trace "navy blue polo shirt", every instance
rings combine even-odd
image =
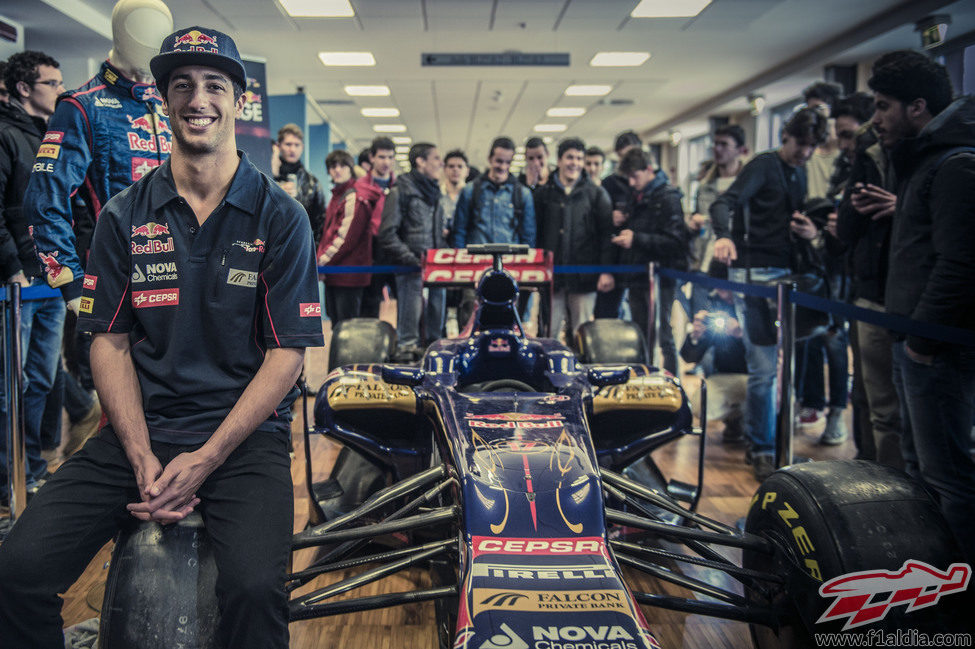
[[[204,443],[226,417],[260,367],[267,348],[322,346],[323,340],[314,248],[308,219],[301,205],[255,168],[241,152],[240,164],[225,198],[200,227],[190,206],[177,193],[168,160],[110,200],[99,215],[85,276],[78,328],[93,333],[128,333],[151,440],[177,444]],[[288,431],[291,406],[298,393],[293,389],[257,431]]]

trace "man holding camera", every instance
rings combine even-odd
[[[716,289],[709,294],[705,309],[695,313],[691,330],[681,347],[680,354],[684,361],[697,364],[693,373],[702,374],[708,383],[708,420],[719,419],[726,425],[722,435],[723,443],[735,443],[744,442],[743,412],[742,408],[746,398],[748,371],[742,329],[736,315],[733,292],[725,289]],[[727,267],[715,261],[709,270],[709,276],[727,279]],[[700,402],[700,389],[691,396],[694,409],[698,411]]]
[[[800,213],[807,187],[804,165],[827,136],[827,120],[818,110],[805,108],[796,112],[783,127],[781,148],[758,155],[743,168],[730,188],[711,205],[710,212],[716,237],[714,259],[730,265],[729,278],[733,281],[770,282],[790,274],[792,261],[792,234],[805,239],[815,235],[815,225]],[[746,434],[749,445],[745,457],[752,466],[756,479],[762,481],[774,471],[775,389],[777,362],[777,345],[762,339],[755,339],[758,329],[754,325],[769,325],[755,321],[749,326],[744,298],[736,298],[736,309],[746,334],[744,338],[749,373],[746,403]]]

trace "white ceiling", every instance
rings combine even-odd
[[[916,46],[919,37],[911,32],[913,21],[934,10],[952,14],[951,36],[975,29],[975,3],[922,0],[716,0],[695,18],[641,19],[628,17],[637,0],[351,0],[357,16],[346,19],[290,19],[274,0],[167,0],[178,28],[201,23],[231,33],[243,54],[266,58],[270,94],[293,93],[299,86],[320,105],[335,130],[355,151],[372,140],[374,123],[402,121],[415,141],[434,141],[444,150],[463,147],[479,165],[493,136],[505,133],[520,142],[532,134],[533,125],[544,122],[567,123],[566,134],[579,135],[589,143],[609,148],[616,133],[625,129],[643,130],[745,105],[735,94],[699,116],[687,113],[794,58],[801,64],[779,78],[761,80],[763,84],[786,96],[820,74],[824,63],[850,61],[850,47],[856,48],[854,61],[872,57],[887,49]],[[58,13],[41,0],[0,0],[0,13],[25,24],[28,48],[44,49],[53,55],[103,57],[111,45],[104,37]],[[422,52],[503,52],[568,52],[572,61],[569,67],[421,67]],[[591,68],[588,63],[597,50],[650,51],[651,60],[637,68]],[[374,67],[325,68],[316,56],[321,51],[372,51],[378,64]],[[350,98],[342,90],[349,83],[384,83],[392,89],[390,98]],[[614,90],[604,98],[562,96],[570,83],[612,84]],[[545,110],[554,106],[583,106],[589,110],[582,118],[545,118]],[[359,108],[393,106],[401,110],[401,118],[363,118]],[[115,0],[46,0],[50,4],[83,2],[108,18]],[[840,33],[861,24],[864,41],[840,43],[832,51],[828,43]],[[909,26],[873,29],[891,16]]]

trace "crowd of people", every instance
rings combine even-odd
[[[280,128],[274,147],[271,198],[290,195],[304,210],[317,267],[419,266],[427,250],[483,243],[525,244],[552,252],[555,265],[658,265],[749,284],[804,277],[830,298],[927,323],[974,331],[975,205],[975,104],[968,98],[955,99],[945,67],[914,51],[883,55],[873,66],[868,92],[843,95],[839,85],[823,82],[812,85],[781,129],[781,146],[751,157],[743,128],[729,123],[714,130],[711,159],[699,176],[692,196],[684,196],[632,130],[615,137],[615,168],[606,176],[607,154],[571,136],[554,146],[554,166],[546,142],[534,136],[523,143],[526,167],[517,178],[510,172],[518,145],[502,135],[491,142],[483,173],[475,170],[464,152],[421,141],[409,147],[409,173],[394,174],[395,143],[379,136],[357,156],[335,149],[325,159],[332,195],[302,164],[304,134],[294,123]],[[196,292],[220,302],[234,288],[286,283],[291,273],[278,264],[274,273],[249,267],[246,256],[266,244],[257,233],[226,240],[214,277],[146,291],[148,284],[187,277],[215,261],[202,257],[170,262],[175,233],[195,244],[220,245],[213,226],[180,220],[179,209],[223,215],[229,210],[245,211],[253,189],[224,173],[221,196],[199,190],[184,168],[166,163],[177,139],[188,155],[193,135],[221,114],[174,119],[172,92],[183,92],[174,79],[158,93],[151,74],[115,49],[93,80],[66,93],[57,61],[39,52],[16,53],[2,67],[6,101],[0,104],[0,260],[5,281],[60,289],[61,297],[26,301],[21,318],[28,494],[40,493],[52,450],[77,451],[96,430],[101,412],[91,366],[133,351],[92,347],[92,334],[164,326],[127,308],[108,313],[103,290],[154,301],[189,304]],[[931,486],[958,538],[975,558],[975,467],[971,455],[975,366],[975,349],[832,316],[816,320],[796,348],[800,427],[825,421],[820,443],[837,446],[853,436],[858,456],[903,469]],[[744,445],[744,458],[760,480],[774,471],[777,347],[767,305],[722,288],[712,291],[664,278],[656,284],[659,296],[656,338],[663,369],[678,375],[680,358],[710,381],[712,414],[724,422],[723,442]],[[448,306],[454,306],[461,329],[473,314],[474,292],[424,287],[419,273],[321,272],[324,313],[333,328],[352,317],[377,317],[384,295],[396,296],[397,362],[417,361],[429,343],[445,335]],[[579,324],[594,318],[631,318],[645,333],[651,325],[646,273],[556,273],[551,302],[519,307],[526,317],[535,312],[571,345]],[[172,174],[178,193],[136,191],[157,166]],[[141,489],[153,483],[162,467],[142,465],[130,455]],[[114,206],[114,233],[91,235],[107,204]],[[687,309],[688,331],[675,337],[671,315],[675,302]],[[141,381],[142,398],[172,399],[164,384]],[[112,200],[118,194],[146,210],[138,224]],[[302,321],[290,325],[297,340],[314,345],[316,336]],[[274,348],[285,326],[295,318],[274,312]],[[165,504],[180,513],[196,504],[182,493]],[[165,433],[152,443],[189,444],[187,434]],[[320,315],[317,298],[304,295],[301,315]],[[59,440],[62,408],[71,423],[67,445]],[[8,498],[5,455],[0,458],[1,497]],[[153,379],[197,381],[167,370]],[[122,275],[110,264],[130,250]],[[285,248],[299,260],[297,235]],[[229,327],[244,312],[224,314]],[[222,349],[211,340],[198,353]]]

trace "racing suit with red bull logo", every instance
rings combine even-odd
[[[134,83],[106,60],[97,75],[83,86],[60,97],[37,155],[24,200],[24,215],[31,227],[37,253],[51,286],[60,289],[66,302],[81,296],[86,246],[76,247],[84,232],[93,228],[95,219],[103,206],[109,199],[167,159],[171,150],[171,132],[168,119],[162,112],[162,100],[154,84]],[[91,218],[90,224],[76,223],[72,215],[72,202],[76,194],[84,200]]]

